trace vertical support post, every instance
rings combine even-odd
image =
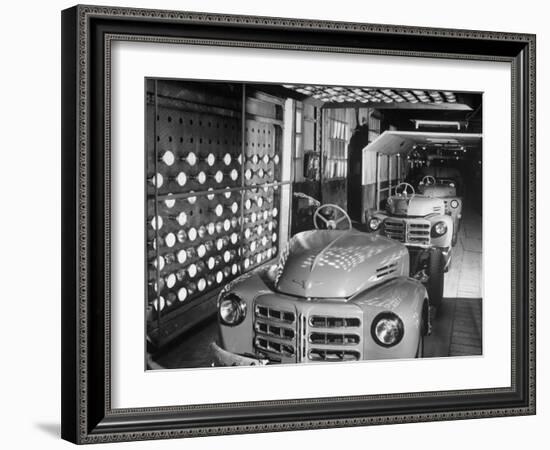
[[[246,188],[245,177],[246,155],[246,84],[242,83],[241,104],[241,130],[240,134],[241,138],[241,172],[240,176],[241,184],[240,208],[239,206],[240,218],[239,247],[238,259],[239,267],[242,267],[242,249],[245,243],[244,232],[244,213],[245,195],[249,195]]]
[[[380,206],[380,157],[380,153],[377,152],[376,155],[376,210],[380,209],[379,204]]]
[[[155,78],[154,85],[154,106],[155,110],[154,121],[154,132],[155,136],[154,143],[154,192],[154,209],[155,237],[156,243],[155,247],[156,267],[156,285],[153,286],[156,295],[157,309],[156,320],[157,318],[158,340],[160,341],[162,323],[161,318],[162,314],[161,309],[160,293],[161,289],[160,280],[160,255],[159,251],[160,247],[159,224],[159,211],[158,204],[159,200],[158,195],[158,169],[159,151],[156,138],[158,135],[157,125],[158,109],[158,80]]]
[[[398,184],[402,182],[401,177],[401,159],[400,154],[399,152],[396,156],[397,160],[397,182]]]
[[[392,166],[391,168],[392,164],[393,155],[389,154],[388,154],[387,158],[388,180],[388,199],[392,194]]]

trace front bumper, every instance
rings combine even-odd
[[[220,347],[215,343],[211,343],[211,348],[213,352],[214,358],[213,366],[252,366],[265,365],[269,363],[269,360],[265,359],[259,359],[232,353],[225,350]]]

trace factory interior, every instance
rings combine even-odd
[[[422,357],[482,355],[482,93],[390,87],[333,86],[153,79],[146,79],[146,105],[145,244],[146,302],[145,312],[146,368],[150,370],[214,366],[213,342],[221,347],[219,298],[238,280],[266,267],[276,267],[295,235],[314,229],[314,216],[320,205],[335,205],[345,212],[353,230],[370,235],[377,233],[395,241],[407,251],[416,246],[426,250],[435,241],[433,232],[422,242],[409,231],[401,233],[392,228],[390,209],[395,216],[393,196],[421,197],[431,183],[451,185],[453,193],[443,204],[453,229],[452,244],[445,250],[449,255],[441,274],[442,299],[430,314],[430,332],[423,341]],[[287,351],[283,347],[264,347],[265,352]],[[446,211],[459,201],[461,212]],[[420,218],[418,213],[410,213],[411,221]],[[381,210],[384,219],[372,221]],[[359,357],[369,359],[367,349]],[[401,214],[399,221],[410,220]]]

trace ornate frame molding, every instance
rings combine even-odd
[[[293,19],[90,6],[77,6],[63,12],[63,75],[64,79],[63,118],[63,191],[64,249],[63,254],[63,378],[71,382],[64,384],[62,404],[62,433],[64,438],[79,443],[89,443],[291,430],[522,415],[535,414],[535,35],[523,34]],[[111,409],[110,392],[110,84],[111,43],[118,40],[164,43],[178,43],[407,56],[504,61],[512,63],[513,115],[512,126],[513,182],[512,241],[513,253],[519,244],[520,254],[512,260],[513,303],[512,322],[514,340],[518,332],[525,338],[522,348],[512,345],[512,384],[509,388],[298,400],[116,410]],[[200,410],[205,418],[212,409],[251,407],[280,407],[309,404],[327,405],[354,400],[373,401],[394,399],[413,402],[428,397],[469,397],[515,393],[518,401],[481,408],[420,411],[408,414],[364,414],[348,417],[274,421],[265,423],[194,425],[189,423],[169,427],[167,420],[171,415]],[[94,23],[98,18],[117,23],[161,23],[174,29],[186,25],[215,27],[229,25],[244,28],[253,35],[255,31],[264,30],[274,33],[310,30],[335,32],[334,44],[351,33],[377,37],[378,43],[389,37],[422,37],[433,42],[433,50],[424,50],[291,43],[198,37],[174,37],[95,30]],[[442,39],[470,40],[470,46],[479,48],[483,41],[499,42],[503,50],[494,54],[440,51],[435,43]],[[99,82],[103,85],[102,105],[104,109],[101,141],[93,136],[91,130],[99,126],[90,115]],[[100,372],[104,374],[104,384],[90,380],[90,367],[98,362],[90,353],[90,347],[103,344],[104,364]],[[96,178],[98,167],[92,164],[91,139],[103,145],[102,179]],[[103,227],[102,256],[92,255],[91,234]],[[90,283],[103,272],[102,304],[93,303],[96,288]],[[102,407],[90,400],[102,384]],[[104,322],[99,325],[89,318],[99,307]],[[103,80],[97,80],[99,61],[105,71]],[[98,59],[99,49],[94,41],[99,36],[103,49],[102,57]],[[97,200],[105,213],[103,217],[97,217]],[[516,288],[525,293],[523,300],[514,295]],[[518,310],[525,321],[518,330]],[[521,373],[516,372],[517,363],[521,366]],[[97,183],[103,184],[98,192]]]

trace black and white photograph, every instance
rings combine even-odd
[[[144,241],[146,370],[285,364],[346,363],[369,360],[483,356],[483,232],[482,228],[483,156],[483,93],[413,87],[351,86],[172,79],[145,78],[145,108]]]

